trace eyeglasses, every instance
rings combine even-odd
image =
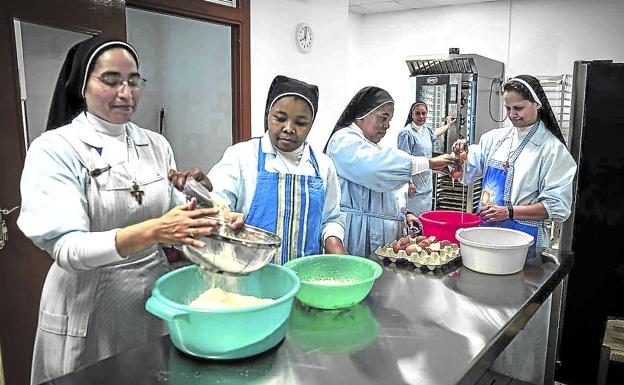
[[[104,84],[112,88],[117,88],[121,87],[124,83],[128,84],[129,88],[133,89],[137,89],[146,84],[146,79],[143,79],[140,74],[131,74],[126,81],[120,74],[112,73],[108,73],[100,76],[91,76],[99,80]]]

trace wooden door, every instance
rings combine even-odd
[[[96,34],[105,34],[125,38],[125,6],[122,0],[103,1],[91,0],[22,0],[0,2],[0,73],[4,74],[0,85],[0,116],[2,120],[0,127],[0,207],[5,209],[20,205],[19,181],[26,152],[26,143],[21,110],[14,24],[15,20],[61,29]],[[48,254],[35,247],[20,231],[16,225],[19,209],[4,217],[8,230],[8,240],[0,252],[0,340],[6,385],[28,384],[30,380],[30,368],[41,290],[47,272],[52,261]]]

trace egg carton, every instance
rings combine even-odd
[[[393,247],[397,241],[392,242],[378,247],[374,252],[382,262],[398,264],[407,264],[423,270],[433,271],[445,268],[461,260],[460,250],[457,244],[453,244],[442,248],[438,251],[429,252],[425,250],[412,252],[411,254],[407,254],[404,249],[394,253]]]

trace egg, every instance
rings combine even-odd
[[[411,255],[413,253],[419,251],[417,250],[418,246],[415,244],[409,244],[405,249],[405,251],[407,255]]]

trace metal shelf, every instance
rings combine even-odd
[[[569,133],[571,109],[572,89],[572,83],[573,77],[569,74],[553,75],[536,76],[542,86],[563,134],[566,143],[569,147]],[[551,240],[551,248],[558,250],[561,227],[560,223],[547,220],[545,224]]]

